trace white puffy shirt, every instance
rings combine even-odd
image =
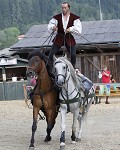
[[[82,27],[80,19],[75,19],[77,20],[74,20],[73,26],[70,27],[70,32],[72,33],[81,34],[82,31]],[[54,31],[52,30],[54,26],[57,26],[58,22],[55,18],[53,18],[49,21],[48,28],[48,32],[51,33]],[[62,15],[62,21],[64,32],[67,28],[67,27],[69,20],[70,14],[67,18],[67,20],[65,20],[63,14]]]

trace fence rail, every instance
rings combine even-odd
[[[107,83],[109,84],[105,83],[94,83],[95,91],[95,93],[97,97],[112,96],[120,96],[120,83]]]

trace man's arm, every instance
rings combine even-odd
[[[48,28],[48,32],[51,33],[58,30],[57,26],[58,22],[55,18],[53,18],[49,21]]]
[[[73,26],[68,28],[66,31],[68,33],[69,32],[79,34],[81,34],[82,30],[82,27],[80,19],[76,19],[73,24]]]
[[[107,73],[103,71],[103,74],[108,77],[109,75],[110,77],[110,73]]]

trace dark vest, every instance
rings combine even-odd
[[[60,47],[64,45],[64,40],[65,38],[65,42],[66,42],[68,46],[72,46],[76,44],[74,37],[71,35],[73,34],[67,33],[66,36],[63,28],[62,19],[62,14],[58,14],[58,15],[52,17],[55,18],[58,22],[58,26],[57,24],[58,29],[57,33],[58,33],[54,39],[53,41],[56,45],[60,46]],[[67,27],[68,28],[72,26],[73,26],[74,20],[81,18],[80,17],[75,15],[71,13],[70,12],[70,16]]]

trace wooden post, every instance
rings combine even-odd
[[[27,104],[28,99],[27,96],[27,91],[26,84],[23,84],[24,96],[26,104]]]

